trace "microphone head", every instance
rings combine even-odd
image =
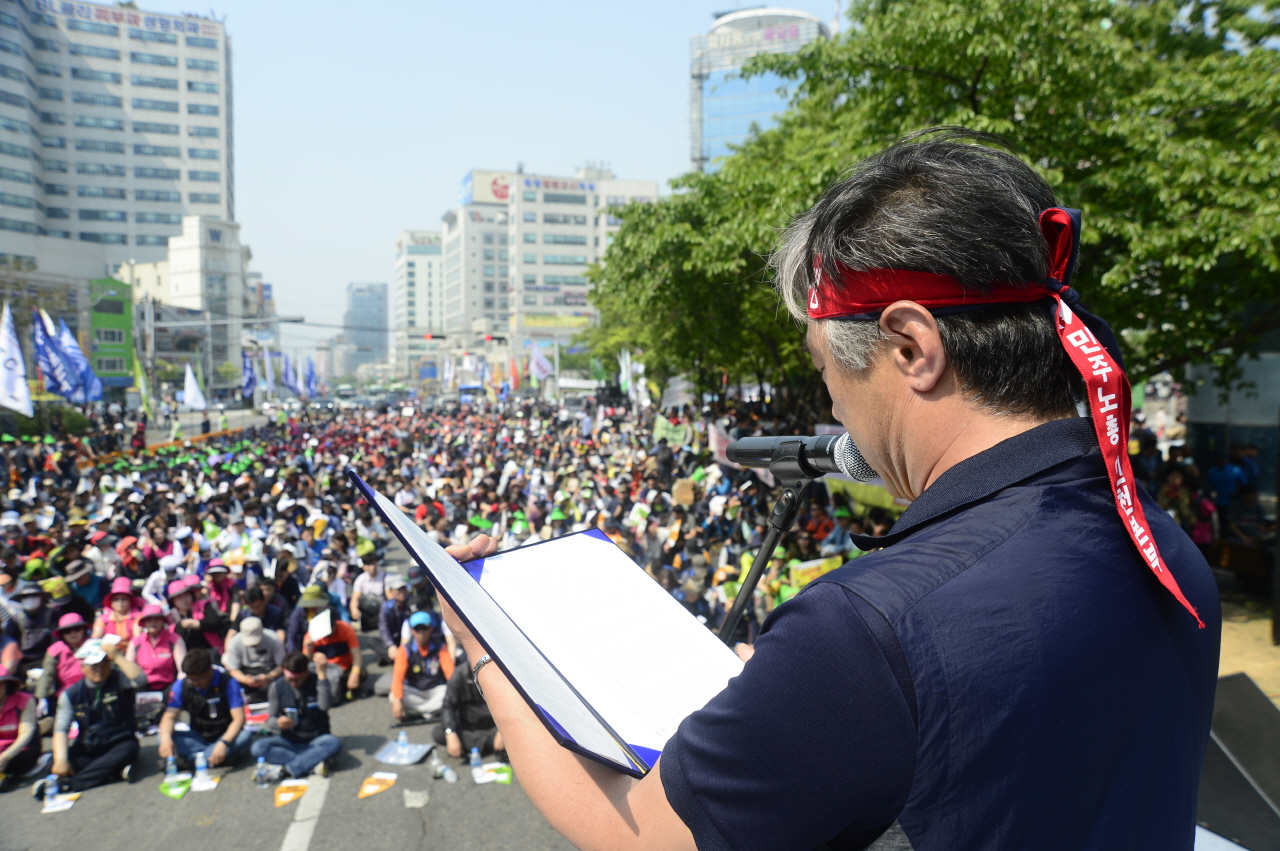
[[[845,475],[857,481],[863,482],[875,479],[878,475],[867,462],[846,432],[838,438],[832,449],[833,457],[836,464]]]

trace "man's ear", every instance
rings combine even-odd
[[[928,393],[934,389],[945,373],[947,361],[936,319],[928,310],[911,301],[898,301],[885,308],[880,317],[881,328],[887,336],[886,353],[889,362],[904,378],[911,389],[918,393]]]

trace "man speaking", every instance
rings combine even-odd
[[[483,665],[478,678],[523,786],[552,825],[580,848],[605,849],[982,849],[1191,849],[1197,789],[1212,714],[1220,635],[1220,607],[1210,571],[1192,542],[1133,480],[1127,453],[1129,391],[1114,338],[1068,286],[1078,247],[1079,214],[1061,208],[1046,182],[1014,156],[983,146],[973,133],[908,138],[858,165],[790,227],[774,259],[783,304],[807,327],[807,347],[831,394],[835,416],[892,493],[913,502],[887,538],[854,540],[875,551],[813,583],[770,616],[743,671],[667,743],[656,770],[637,782],[558,747],[496,665]],[[450,611],[450,625],[474,660],[485,652]],[[467,558],[492,546],[482,537],[450,552]]]

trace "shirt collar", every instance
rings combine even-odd
[[[953,466],[944,473],[916,500],[910,505],[895,524],[891,533],[881,537],[851,534],[854,544],[864,551],[890,546],[937,519],[989,497],[1008,487],[1053,467],[1097,450],[1098,446],[1091,419],[1083,418],[1067,418],[1048,422],[1008,439]]]

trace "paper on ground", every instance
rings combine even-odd
[[[736,655],[611,542],[586,532],[485,558],[480,580],[481,585],[627,744],[660,751],[683,719],[707,704],[744,666]]]
[[[77,792],[56,795],[46,798],[42,810],[42,814],[54,813],[69,810],[80,797],[82,793]]]
[[[358,798],[362,799],[385,791],[395,785],[398,774],[389,772],[376,772],[364,780],[358,792]]]
[[[307,791],[308,783],[307,779],[289,779],[281,782],[274,791],[274,803],[277,808],[291,803],[299,798]]]

